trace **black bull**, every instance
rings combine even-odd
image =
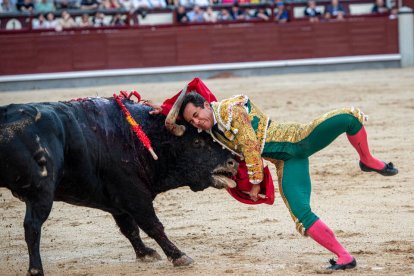
[[[111,99],[96,98],[78,101],[51,103],[35,103],[0,107],[0,187],[5,187],[26,204],[26,213],[24,221],[25,237],[30,257],[29,274],[35,275],[43,273],[39,248],[41,227],[49,215],[54,200],[100,209],[111,213],[121,231],[130,241],[138,259],[160,259],[156,251],[144,245],[139,235],[139,227],[156,241],[170,260],[176,265],[187,265],[193,261],[182,252],[167,238],[162,225],[155,214],[152,202],[157,194],[182,186],[188,186],[194,191],[200,191],[210,186],[220,188],[234,184],[227,176],[234,175],[237,169],[237,162],[205,133],[198,133],[190,127],[182,137],[176,137],[169,133],[164,126],[165,117],[160,115],[154,116],[148,114],[149,107],[124,101],[126,106],[148,136],[160,160],[155,161],[134,134],[116,102]]]

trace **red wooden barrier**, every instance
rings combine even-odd
[[[414,9],[414,1],[412,0],[403,0],[402,2],[402,6],[407,6],[413,9]]]
[[[314,24],[304,21],[294,22],[279,25],[271,22],[236,24],[226,24],[183,26],[174,26],[163,28],[150,28],[102,30],[77,30],[57,32],[2,34],[0,41],[0,75],[91,70],[204,64],[293,59],[378,54],[398,54],[398,27],[397,20],[390,20],[386,17],[357,17],[341,22],[322,22]]]

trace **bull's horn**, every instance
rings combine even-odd
[[[165,120],[165,125],[167,129],[175,135],[177,136],[181,136],[184,134],[185,130],[185,126],[176,124],[176,120],[178,116],[179,112],[180,109],[184,99],[184,97],[187,91],[187,85],[186,85],[175,102],[173,106],[169,112]]]

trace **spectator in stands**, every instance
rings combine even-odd
[[[245,7],[244,10],[246,17],[247,20],[253,19],[255,18],[256,10],[248,7]]]
[[[289,15],[285,5],[283,1],[276,1],[277,11],[275,15],[275,21],[277,21],[279,23],[286,23],[289,19]]]
[[[32,2],[32,0],[23,0],[23,3],[22,1],[18,1],[17,4],[17,9],[22,12],[32,12],[34,10],[34,6]]]
[[[189,19],[187,15],[186,10],[184,6],[178,6],[177,10],[176,11],[176,22],[179,23],[188,23],[189,21]]]
[[[17,5],[13,4],[10,0],[3,0],[1,4],[0,5],[0,13],[15,12],[17,11],[16,6]]]
[[[119,0],[121,7],[127,10],[131,13],[136,12],[134,11],[138,8],[138,4],[139,5],[137,0]]]
[[[233,18],[230,13],[228,9],[224,8],[222,8],[219,13],[217,17],[217,21],[232,21],[233,19]]]
[[[94,10],[98,9],[99,5],[98,1],[96,0],[81,0],[81,4],[80,8],[83,10]]]
[[[49,28],[47,20],[45,18],[44,14],[40,13],[37,18],[37,19],[32,20],[32,28],[35,29],[47,29]]]
[[[42,13],[46,13],[50,12],[55,11],[55,6],[52,0],[40,0],[33,6],[35,7],[35,11],[38,12]]]
[[[389,10],[384,0],[376,0],[372,9],[372,13],[377,13],[375,14],[382,13],[388,13],[389,11]]]
[[[256,11],[254,17],[256,19],[265,20],[263,21],[268,21],[270,18],[270,16],[266,9],[262,7],[259,7]]]
[[[393,6],[391,9],[389,17],[390,20],[394,20],[398,18],[398,8],[397,6]]]
[[[54,0],[55,5],[56,9],[60,10],[65,9],[78,9],[80,4],[79,0]]]
[[[194,5],[200,6],[201,7],[205,7],[209,6],[213,4],[211,0],[194,0]]]
[[[98,11],[95,15],[92,20],[92,23],[94,27],[101,27],[106,26],[105,21],[105,17],[103,13]]]
[[[191,11],[187,13],[187,16],[189,20],[189,22],[194,23],[199,23],[204,22],[204,12],[199,6],[195,5]]]
[[[50,12],[48,14],[47,12],[46,18],[48,26],[51,29],[56,29],[58,27],[58,23],[55,19],[54,13]]]
[[[74,28],[77,27],[75,20],[72,17],[65,9],[64,11],[62,11],[60,20],[58,22],[58,26],[59,30],[62,29],[70,28]]]
[[[221,4],[224,4],[231,5],[235,4],[237,0],[221,0]]]
[[[121,9],[121,6],[119,0],[110,0],[111,6],[113,9]]]
[[[319,21],[319,17],[323,14],[322,13],[318,8],[316,5],[316,4],[315,0],[309,0],[305,9],[304,12],[305,17],[309,18],[309,21],[312,22],[317,22]]]
[[[148,0],[149,4],[150,4],[150,8],[166,8],[166,1],[164,0]]]
[[[125,20],[123,19],[121,14],[119,13],[118,13],[114,15],[111,20],[110,25],[113,26],[124,26],[125,24]]]
[[[85,13],[86,14],[82,14],[81,19],[81,21],[79,23],[79,27],[92,27],[92,23],[91,23],[89,15]]]
[[[150,9],[151,7],[151,5],[150,0],[133,0],[136,1],[137,7],[137,9]]]
[[[243,7],[245,15],[246,20],[255,19],[256,19],[256,17],[257,9],[256,9],[252,7]]]
[[[206,8],[206,12],[205,10],[203,17],[204,15],[204,20],[205,22],[209,22],[213,23],[217,22],[217,17],[213,10],[211,6],[210,6]]]
[[[174,5],[178,6],[182,6],[188,8],[186,7],[191,7],[195,4],[194,1],[195,0],[174,0],[177,2],[175,2],[176,4]]]
[[[338,20],[343,20],[344,18],[345,13],[346,15],[345,9],[343,5],[339,3],[339,0],[331,0],[331,4],[327,6],[326,10],[325,11],[325,18],[329,19],[334,18],[335,18]]]
[[[231,15],[233,18],[233,20],[246,20],[247,18],[245,11],[240,8],[237,2],[232,6],[231,11]]]
[[[99,8],[105,10],[109,10],[120,9],[121,7],[120,2],[119,4],[118,0],[102,0],[100,5]]]

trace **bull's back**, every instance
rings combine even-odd
[[[94,204],[101,205],[108,200],[106,196],[113,183],[126,175],[130,179],[142,177],[138,172],[146,172],[143,164],[148,165],[146,151],[142,149],[142,145],[133,135],[129,126],[119,108],[113,100],[99,99],[61,103],[40,103],[4,106],[0,108],[0,185],[7,187],[20,196],[40,185],[53,185],[56,199],[82,205]],[[130,106],[132,114],[138,114],[143,127],[148,126],[148,109]]]

